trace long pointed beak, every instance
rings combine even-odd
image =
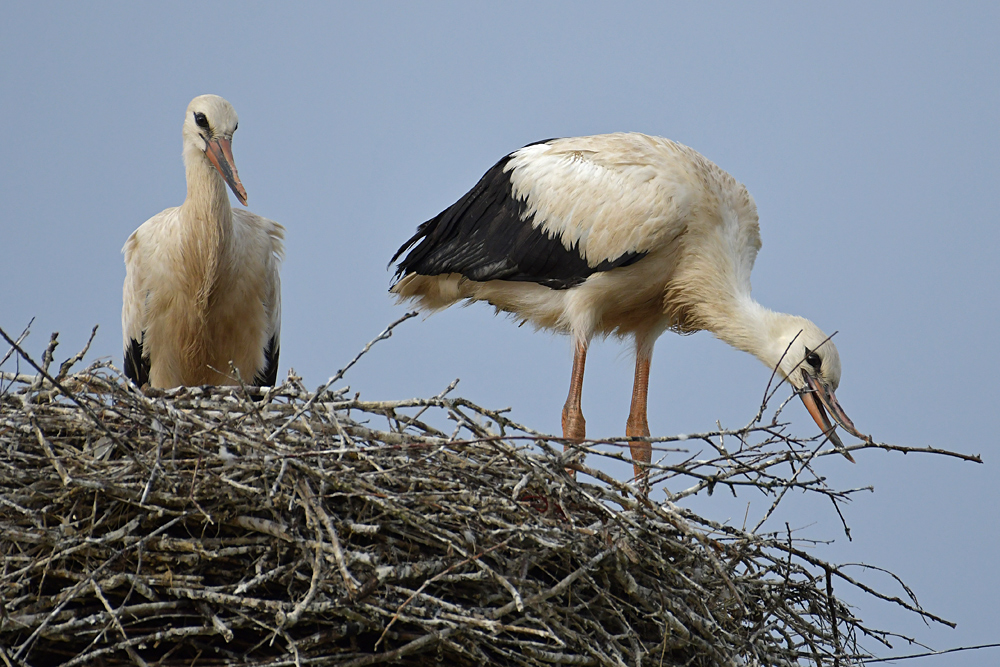
[[[827,414],[827,411],[844,430],[862,440],[868,441],[869,437],[860,433],[839,404],[833,391],[829,391],[816,379],[807,373],[802,372],[808,386],[808,391],[801,392],[800,396],[805,406],[816,423],[837,449],[850,461],[854,462],[853,458],[846,450]]]
[[[247,195],[238,175],[232,153],[230,140],[223,137],[212,141],[207,142],[205,151],[207,156],[229,186],[242,205],[247,205]]]

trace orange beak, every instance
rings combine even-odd
[[[231,150],[231,140],[224,138],[221,138],[207,142],[205,152],[211,162],[229,186],[242,205],[247,205],[247,194],[239,178]]]
[[[803,375],[809,388],[800,392],[800,396],[806,408],[816,423],[838,451],[853,463],[854,459],[846,450],[827,414],[827,411],[844,430],[858,438],[866,441],[870,438],[860,433],[839,404],[833,391],[826,388],[819,381],[803,370]]]

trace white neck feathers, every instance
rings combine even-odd
[[[225,182],[201,150],[190,149],[184,154],[187,180],[187,196],[180,210],[180,219],[186,228],[183,236],[186,246],[180,269],[186,275],[193,294],[198,294],[198,301],[201,309],[208,308],[208,300],[227,265],[226,259],[232,236],[232,213]]]
[[[202,151],[198,149],[189,149],[184,156],[187,186],[187,195],[183,207],[193,219],[206,222],[213,222],[228,228],[231,224],[231,210],[226,183]]]

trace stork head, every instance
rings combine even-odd
[[[772,365],[796,389],[808,411],[816,423],[838,449],[843,449],[843,443],[837,435],[829,416],[846,431],[863,440],[869,439],[857,430],[840,405],[835,395],[841,376],[841,364],[837,349],[832,340],[810,321],[800,317],[785,316],[778,326],[771,353],[777,361]],[[844,456],[853,461],[852,457],[844,450]]]
[[[244,206],[247,202],[247,194],[239,178],[232,153],[231,145],[232,137],[238,125],[238,117],[232,105],[221,97],[214,95],[203,95],[193,99],[188,106],[183,127],[184,153],[186,160],[204,155],[223,178],[237,198]]]

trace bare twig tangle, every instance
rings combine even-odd
[[[232,663],[251,665],[419,665],[434,660],[460,665],[779,664],[842,665],[882,661],[872,653],[901,635],[868,627],[837,595],[845,588],[895,604],[930,622],[952,624],[920,606],[914,593],[896,577],[887,591],[863,580],[869,566],[825,562],[808,541],[786,528],[769,530],[790,490],[829,499],[847,530],[842,503],[863,489],[837,489],[820,467],[836,450],[819,438],[798,438],[764,406],[746,427],[647,439],[659,452],[650,467],[651,496],[604,469],[629,463],[628,438],[582,441],[563,454],[564,440],[533,431],[500,412],[452,395],[454,383],[436,396],[395,401],[362,400],[332,386],[407,315],[389,326],[328,382],[311,392],[294,376],[266,392],[248,385],[137,391],[106,361],[72,373],[86,352],[73,355],[53,377],[54,336],[41,363],[2,331],[15,357],[37,373],[3,372],[0,396],[0,576],[0,664],[33,667],[40,664],[185,665]],[[740,528],[691,512],[683,502],[722,489],[764,498]],[[979,462],[978,457],[939,449],[864,442],[849,448],[856,454],[925,453]]]

